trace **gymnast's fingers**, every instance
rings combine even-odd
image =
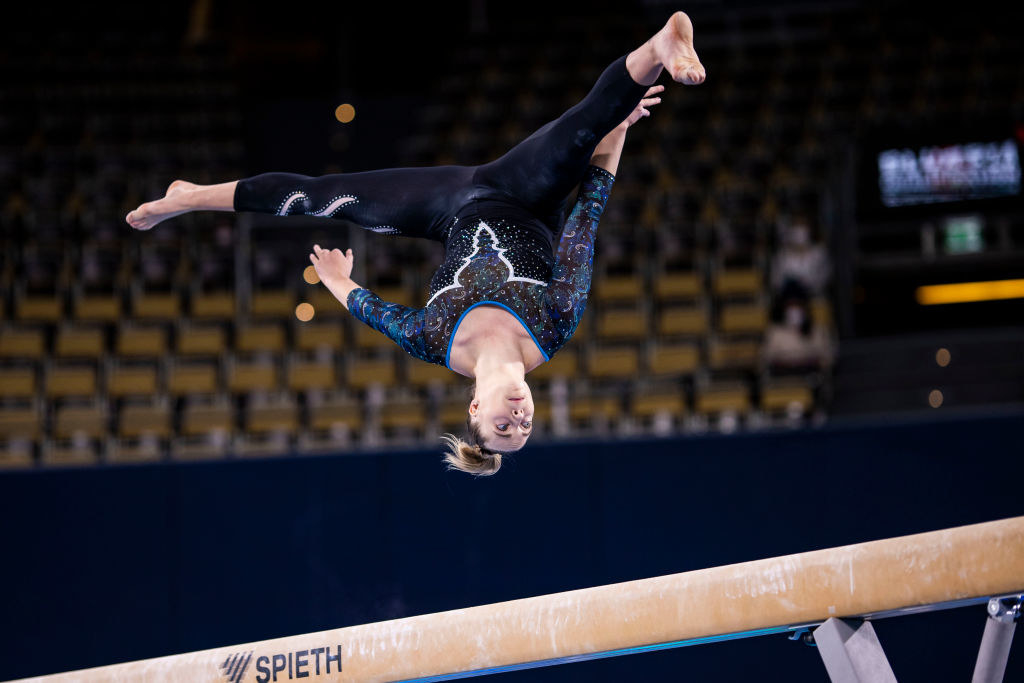
[[[654,95],[664,91],[665,87],[662,85],[655,85],[648,89],[644,96],[645,98],[649,98]]]

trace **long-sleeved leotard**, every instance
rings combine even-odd
[[[349,294],[347,304],[354,316],[392,339],[412,356],[449,367],[451,343],[466,312],[480,305],[497,305],[517,316],[547,360],[571,338],[583,313],[590,285],[596,228],[614,179],[607,171],[592,166],[587,170],[574,208],[567,219],[554,256],[549,246],[517,224],[476,207],[454,219],[445,260],[432,279],[428,304],[420,310],[383,301],[367,289],[355,289]],[[514,250],[512,260],[506,255]]]
[[[462,316],[475,304],[499,304],[519,317],[547,359],[568,340],[578,323],[589,287],[594,231],[613,179],[611,175],[588,165],[597,143],[630,114],[648,88],[631,80],[623,56],[606,68],[586,98],[496,160],[477,167],[453,166],[396,169],[311,177],[282,173],[269,173],[238,181],[234,198],[234,209],[286,215],[301,214],[347,219],[376,232],[429,238],[445,244],[445,260],[433,277],[429,299],[422,310],[385,303],[365,289],[354,290],[346,302],[354,316],[390,336],[411,355],[447,366],[448,347]],[[567,194],[584,178],[583,191],[563,231],[559,223]],[[552,245],[559,234],[557,258]]]

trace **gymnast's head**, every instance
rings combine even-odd
[[[447,433],[442,438],[448,447],[445,459],[450,468],[480,476],[493,475],[501,467],[502,457],[523,447],[532,432],[534,407],[531,391],[525,381],[485,384],[479,382],[472,389],[473,397],[468,408],[467,419],[468,441]]]

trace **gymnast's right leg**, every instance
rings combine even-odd
[[[267,173],[240,180],[214,185],[199,185],[179,180],[172,183],[163,198],[143,204],[127,215],[126,221],[136,229],[147,230],[164,220],[192,211],[250,211],[280,216],[301,214],[318,217],[345,219],[377,232],[443,240],[446,223],[471,192],[471,167],[443,166],[426,168],[402,168],[312,177],[288,173]]]

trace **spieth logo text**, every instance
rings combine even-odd
[[[284,653],[258,656],[254,659],[255,683],[274,683],[280,680],[291,680],[342,672],[342,649],[340,644],[333,647],[320,647]],[[253,658],[253,651],[230,654],[221,666],[222,674],[229,683],[242,683]]]

